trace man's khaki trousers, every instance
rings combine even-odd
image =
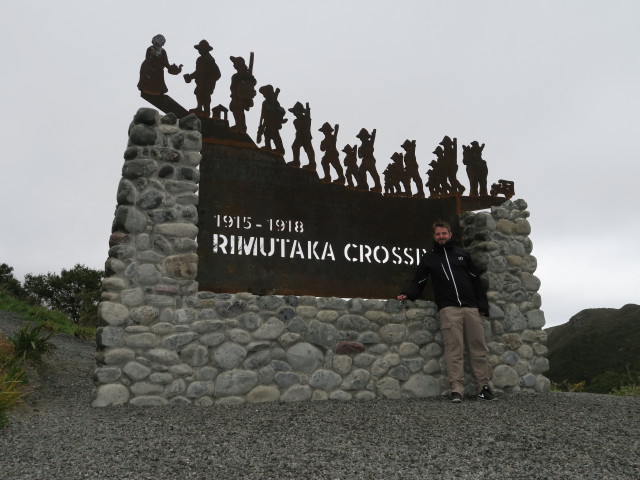
[[[471,370],[476,381],[478,391],[485,385],[489,384],[489,379],[492,375],[492,370],[487,361],[487,350],[484,333],[483,320],[477,308],[457,307],[445,307],[439,311],[441,329],[445,345],[444,356],[447,367],[451,391],[464,395],[464,349],[466,344]]]

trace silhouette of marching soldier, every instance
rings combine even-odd
[[[363,183],[368,189],[367,176],[367,172],[371,176],[375,184],[370,190],[371,192],[382,193],[382,187],[380,183],[380,178],[376,169],[376,160],[374,156],[374,145],[376,134],[376,129],[373,130],[371,134],[363,127],[356,137],[361,140],[361,145],[358,150],[358,157],[362,159],[359,171]]]
[[[437,168],[437,162],[434,160],[429,164],[432,168],[427,171],[428,180],[426,184],[424,185],[428,187],[430,193],[430,197],[434,198],[439,197],[442,193],[441,182],[438,177]]]
[[[466,170],[470,185],[470,197],[487,196],[487,183],[488,169],[486,161],[482,159],[482,152],[485,146],[484,142],[481,147],[477,141],[473,141],[470,146],[463,146],[463,162],[466,166]]]
[[[417,192],[414,196],[418,198],[425,198],[422,179],[419,173],[419,169],[415,153],[416,147],[416,140],[411,141],[407,139],[401,146],[405,151],[404,159],[406,175],[406,190],[409,195],[411,195],[410,185],[412,180],[415,183]]]
[[[348,144],[342,150],[345,154],[343,162],[346,168],[345,174],[348,188],[354,189],[356,188],[363,189],[357,162],[357,153],[358,149],[357,145],[352,146]]]
[[[394,151],[394,154],[390,157],[392,161],[385,170],[385,192],[391,195],[398,196],[403,195],[403,191],[402,186],[405,175],[403,164],[403,154]],[[404,193],[406,195],[406,189]]]
[[[449,136],[445,136],[439,145],[443,146],[442,166],[443,164],[443,173],[446,180],[451,187],[449,193],[451,194],[462,193],[466,188],[458,181],[456,176],[458,171],[457,158],[457,137],[452,140]]]
[[[263,95],[265,99],[262,104],[261,115],[257,135],[257,143],[261,144],[263,135],[266,149],[271,150],[271,142],[273,141],[276,152],[282,155],[284,154],[284,149],[280,133],[283,124],[289,120],[285,118],[286,110],[278,103],[279,87],[274,91],[273,87],[271,84],[260,87],[259,92]]]
[[[438,158],[430,163],[433,167],[433,171],[430,177],[430,183],[431,181],[438,196],[445,196],[453,193],[453,188],[447,181],[446,168],[444,156],[444,150],[441,146],[437,146],[433,152],[436,156]]]
[[[315,171],[316,168],[315,155],[312,144],[310,108],[308,102],[305,109],[300,102],[297,102],[289,111],[294,114],[295,118],[293,122],[296,132],[294,141],[292,147],[293,160],[287,164],[296,167],[300,167],[300,148],[303,148],[307,155],[309,163],[302,168]]]
[[[200,117],[208,118],[210,114],[211,97],[215,89],[216,83],[220,79],[221,74],[214,58],[210,53],[213,49],[206,40],[201,40],[194,48],[198,51],[200,55],[196,61],[195,71],[190,74],[185,74],[183,77],[186,83],[190,83],[194,79],[196,86],[194,90],[197,102],[197,107],[188,111]]]
[[[229,108],[233,115],[235,120],[235,125],[230,129],[243,133],[247,131],[245,116],[245,111],[248,111],[254,104],[253,98],[256,94],[255,87],[257,82],[252,73],[254,56],[252,51],[250,57],[250,64],[247,68],[244,58],[231,56],[230,57],[236,72],[232,77],[230,86],[231,94],[231,100]]]
[[[320,144],[320,150],[325,152],[322,158],[321,163],[324,173],[324,177],[320,180],[323,182],[330,182],[330,167],[333,167],[338,175],[338,178],[332,182],[336,184],[344,185],[345,179],[339,157],[339,153],[336,146],[339,127],[337,123],[334,128],[326,121],[319,130],[320,132],[324,133],[324,138]]]
[[[170,64],[169,63],[167,54],[163,47],[166,41],[163,35],[159,34],[152,37],[152,45],[146,49],[145,60],[141,63],[139,81],[137,87],[143,93],[154,95],[162,95],[169,92],[164,80],[164,69],[166,68],[168,72],[173,75],[179,74],[182,70],[182,65]]]

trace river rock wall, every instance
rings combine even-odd
[[[224,294],[198,291],[197,276],[198,191],[201,139],[199,119],[192,115],[179,121],[171,114],[161,117],[155,109],[139,109],[130,127],[105,271],[97,341],[94,407],[130,403],[136,405],[209,405],[246,402],[435,397],[448,393],[442,338],[434,302],[427,301],[368,300],[299,296],[256,296],[249,293]],[[538,279],[533,275],[537,264],[532,252],[527,205],[522,199],[479,213],[465,213],[461,218],[465,244],[480,267],[492,309],[485,326],[490,362],[494,368],[492,384],[497,392],[548,391],[550,382],[542,375],[548,368]],[[476,392],[469,375],[466,393]]]

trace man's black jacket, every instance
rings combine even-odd
[[[409,299],[414,300],[420,296],[426,285],[427,279],[430,275],[433,283],[436,304],[439,310],[448,306],[469,307],[477,307],[481,314],[487,315],[489,308],[486,293],[482,287],[478,272],[467,251],[454,245],[450,242],[443,247],[434,242],[434,248],[423,256],[417,269],[415,277],[407,291],[403,292]]]

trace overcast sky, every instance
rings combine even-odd
[[[640,303],[638,281],[639,193],[640,163],[635,143],[640,132],[640,1],[571,0],[515,1],[255,1],[123,1],[97,2],[61,0],[54,2],[4,2],[0,22],[3,74],[0,92],[2,153],[0,261],[13,266],[18,277],[70,268],[78,262],[100,270],[105,264],[129,123],[138,108],[151,106],[141,98],[136,87],[141,62],[153,36],[161,32],[168,39],[165,47],[171,63],[184,64],[184,72],[192,72],[198,53],[192,46],[207,38],[222,72],[211,105],[229,104],[229,78],[234,72],[229,57],[255,55],[254,73],[260,86],[269,83],[281,89],[280,103],[288,109],[297,101],[310,102],[315,129],[326,121],[340,124],[339,144],[355,143],[359,128],[377,129],[376,154],[380,174],[405,139],[416,139],[418,159],[424,181],[433,150],[444,135],[458,138],[459,144],[484,143],[490,183],[500,179],[515,180],[516,197],[528,201],[533,241],[547,326],[562,324],[582,309]],[[193,84],[187,85],[181,76],[165,76],[170,95],[188,109],[195,106]],[[249,134],[255,135],[260,109],[248,113]],[[289,153],[293,129],[284,127],[283,140]],[[463,167],[457,179],[469,186]],[[321,133],[313,136],[317,152]]]

